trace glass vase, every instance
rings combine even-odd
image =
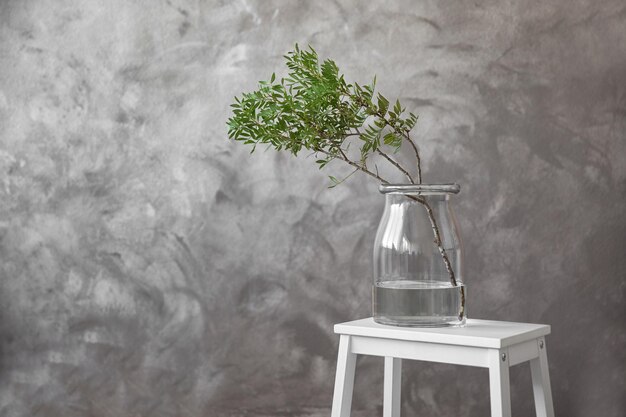
[[[385,196],[385,208],[377,231],[374,248],[374,280],[372,289],[373,315],[375,321],[382,324],[401,326],[430,327],[462,326],[466,323],[465,295],[466,291],[462,271],[462,247],[455,218],[449,203],[450,197],[460,191],[459,184],[424,185],[404,184],[400,185],[382,184],[379,189]]]

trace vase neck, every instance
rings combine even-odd
[[[387,204],[395,204],[418,205],[423,205],[422,201],[424,201],[431,205],[447,204],[450,198],[450,194],[441,194],[415,195],[409,195],[397,193],[389,193],[385,195]]]
[[[418,196],[439,195],[444,195],[457,194],[460,190],[460,186],[454,182],[449,184],[381,184],[379,187],[379,191],[384,194],[394,194]]]

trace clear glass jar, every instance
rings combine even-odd
[[[455,218],[449,204],[450,196],[460,191],[459,184],[423,185],[402,185],[382,184],[379,189],[386,199],[385,209],[377,231],[374,248],[374,279],[372,293],[374,319],[377,323],[401,326],[432,327],[463,326],[466,320],[465,301],[465,287],[462,272],[462,247]]]

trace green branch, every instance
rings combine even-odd
[[[229,138],[251,145],[253,151],[258,144],[265,144],[279,151],[288,151],[295,155],[304,149],[324,156],[316,161],[321,169],[334,160],[340,160],[354,168],[353,172],[341,181],[331,176],[334,186],[344,181],[356,171],[360,171],[384,184],[389,183],[379,175],[377,165],[374,173],[367,168],[367,163],[373,155],[378,155],[403,174],[412,183],[422,184],[421,160],[418,147],[409,134],[417,121],[417,116],[412,113],[405,116],[405,109],[397,99],[391,108],[390,103],[381,93],[375,94],[375,76],[371,84],[347,83],[334,61],[328,59],[320,63],[317,53],[312,47],[302,51],[296,44],[295,49],[284,56],[289,73],[278,81],[273,73],[269,81],[260,81],[258,90],[235,97],[232,105],[232,115],[227,121]],[[431,208],[426,200],[421,197],[409,197],[425,206],[433,230],[434,242],[441,255],[452,284],[456,286],[457,282],[446,252],[442,245],[440,232]],[[397,152],[405,141],[409,144],[416,156],[416,173],[414,176],[396,160],[389,155],[389,151]],[[359,148],[360,161],[350,160],[345,150],[350,144]]]

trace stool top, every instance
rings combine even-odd
[[[372,317],[338,324],[334,325],[334,332],[340,334],[412,341],[492,348],[501,348],[537,338],[550,333],[550,325],[472,319],[468,319],[465,327],[422,328],[412,327],[402,327],[377,324]]]

